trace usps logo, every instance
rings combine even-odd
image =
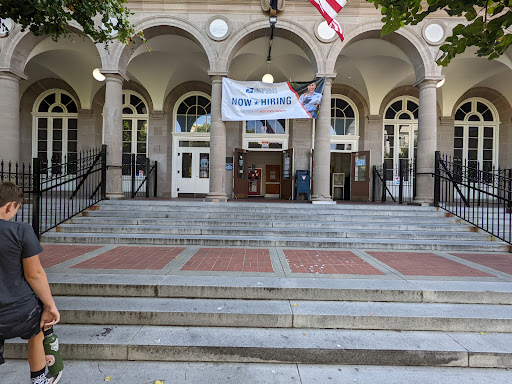
[[[246,88],[246,93],[254,93],[254,88],[248,88],[247,90]]]

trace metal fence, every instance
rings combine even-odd
[[[156,197],[157,191],[157,161],[152,162],[145,155],[127,154],[123,154],[122,175],[122,188],[124,196],[129,198],[142,197],[148,198],[151,196]]]
[[[512,241],[511,233],[512,183],[512,169],[501,169],[488,171],[479,169],[478,163],[474,162],[468,163],[436,152],[435,165],[435,175],[434,204],[493,235],[509,243]]]
[[[415,162],[407,159],[400,159],[399,164],[393,167],[389,167],[385,162],[380,166],[373,166],[372,191],[372,201],[375,202],[397,202],[400,204],[411,203],[415,197],[416,185],[415,187],[416,175]]]
[[[37,236],[53,228],[105,198],[106,190],[106,145],[101,148],[81,152],[70,158],[56,156],[50,162],[37,158],[33,159],[31,164],[16,162],[0,162],[0,180],[13,182],[22,188],[24,195],[24,203],[14,220],[31,223]]]

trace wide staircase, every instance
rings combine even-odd
[[[50,274],[51,285],[62,315],[62,323],[58,327],[62,352],[67,359],[88,360],[262,363],[340,364],[398,366],[461,367],[487,367],[512,368],[512,283],[471,282],[459,281],[337,279],[202,276],[104,275]],[[25,358],[26,343],[18,339],[7,342],[5,354],[7,358]]]
[[[507,244],[445,212],[432,207],[376,204],[354,204],[316,205],[296,203],[264,203],[244,202],[210,203],[195,201],[120,200],[101,202],[42,236],[41,241],[48,243],[140,244],[172,245],[282,247],[392,249],[411,250],[443,250],[508,252]]]
[[[482,279],[435,281],[431,279],[377,278],[274,277],[234,274],[227,276],[186,273],[172,275],[120,273],[48,273],[52,289],[63,318],[57,329],[65,359],[82,360],[200,362],[228,363],[309,364],[492,368],[512,368],[512,282]],[[349,204],[325,205],[237,202],[218,204],[189,201],[154,201],[130,200],[103,202],[41,237],[44,243],[153,244],[212,246],[304,247],[448,251],[508,252],[508,245],[434,208],[392,205]],[[23,359],[26,355],[26,343],[13,339],[6,344],[5,357]]]

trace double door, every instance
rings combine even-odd
[[[209,166],[210,148],[202,147],[198,148],[189,147],[185,148],[180,148],[178,152],[177,183],[177,190],[179,194],[207,194],[209,191],[209,176],[210,170]]]

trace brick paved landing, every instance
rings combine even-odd
[[[274,272],[271,261],[269,249],[252,249],[230,248],[200,248],[181,269],[184,271],[216,271],[239,272]]]
[[[512,254],[458,254],[452,253],[451,255],[473,262],[478,264],[483,265],[508,274],[512,274]]]
[[[308,250],[302,250],[288,249],[283,251],[288,263],[293,273],[337,274],[381,275],[384,274],[357,256],[353,252],[347,251]]]
[[[368,254],[377,259],[406,276],[440,276],[463,277],[493,277],[493,275],[480,271],[431,253],[409,252],[367,252]]]
[[[100,246],[74,245],[51,245],[45,244],[43,247],[44,251],[40,255],[41,264],[45,268],[49,268],[64,262],[85,254],[96,250],[102,247]]]
[[[123,269],[146,270],[161,270],[181,253],[186,248],[180,247],[139,247],[119,246],[100,255],[73,266],[72,268],[91,269]]]

